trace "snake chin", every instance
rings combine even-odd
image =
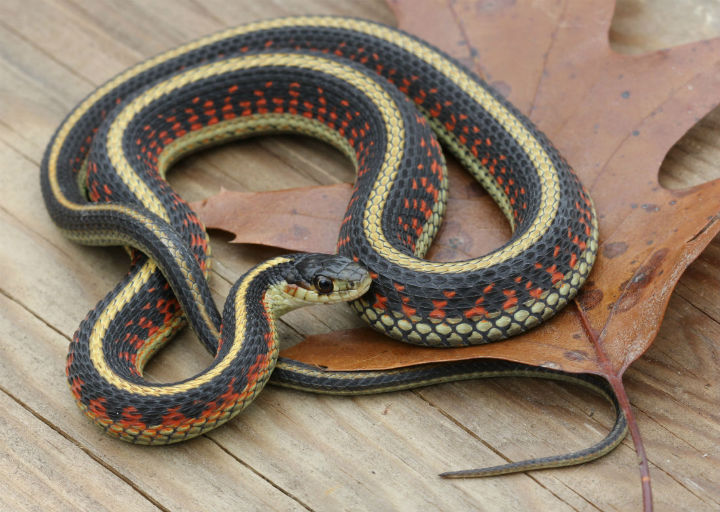
[[[298,254],[292,256],[288,265],[283,269],[280,282],[274,287],[272,302],[274,311],[279,315],[296,308],[316,304],[330,304],[355,300],[367,292],[372,282],[368,270],[345,256],[322,254]]]

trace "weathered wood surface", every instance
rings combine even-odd
[[[435,476],[441,471],[487,465],[584,446],[601,437],[613,420],[602,401],[576,389],[543,382],[498,381],[449,384],[418,391],[359,398],[334,398],[268,388],[245,413],[225,427],[182,445],[159,449],[131,446],[105,437],[78,412],[67,389],[63,372],[66,347],[79,321],[125,272],[128,264],[121,250],[80,247],[63,239],[44,212],[38,184],[38,168],[44,146],[63,116],[94,87],[141,59],[207,33],[264,17],[308,13],[354,14],[393,24],[389,9],[379,0],[336,2],[332,0],[261,2],[170,0],[149,2],[3,0],[0,4],[0,365],[0,510],[20,510],[354,510],[630,510],[639,508],[640,495],[634,450],[628,440],[610,456],[581,467],[485,480],[443,481]],[[680,281],[656,343],[627,373],[626,381],[650,459],[657,510],[716,510],[720,508],[720,355],[720,240],[715,240]],[[235,144],[184,160],[172,175],[172,182],[189,201],[201,199],[224,187],[242,190],[259,190],[352,181],[351,168],[338,154],[313,141],[279,137]],[[720,35],[720,10],[712,0],[646,2],[625,0],[620,2],[611,35],[618,51],[645,51],[704,37]],[[720,111],[715,111],[690,132],[669,155],[660,174],[665,186],[682,187],[720,176]],[[215,262],[211,284],[220,302],[233,282],[247,267],[275,253],[269,249],[228,247],[226,235],[213,235]],[[184,378],[201,369],[211,359],[189,335],[184,335],[152,362],[147,373],[157,380]],[[308,333],[356,325],[358,321],[342,307],[291,313],[282,321],[282,336],[290,343]]]

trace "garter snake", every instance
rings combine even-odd
[[[575,382],[596,389],[614,403],[617,419],[611,434],[591,448],[570,454],[445,476],[478,476],[573,464],[598,457],[620,443],[626,431],[625,418],[604,379],[590,375],[575,375],[500,361],[472,361],[377,372],[330,372],[278,357],[274,317],[303,303],[345,300],[373,327],[405,342],[431,346],[458,346],[498,341],[529,329],[550,317],[573,298],[589,273],[598,248],[598,227],[592,201],[573,171],[534,125],[488,85],[434,47],[400,31],[365,20],[317,16],[262,21],[206,37],[136,65],[95,90],[68,115],[50,141],[40,170],[43,194],[49,214],[66,236],[83,244],[133,246],[131,272],[86,317],[71,341],[66,367],[69,386],[82,411],[109,434],[134,443],[164,444],[192,438],[224,423],[249,404],[271,376],[279,385],[335,394],[376,393],[462,379],[506,375],[537,376]],[[206,283],[210,256],[207,233],[195,214],[164,180],[165,171],[185,153],[238,138],[281,132],[300,133],[324,140],[346,154],[356,167],[357,179],[339,237],[338,256],[288,255],[265,262],[248,271],[231,290],[221,319]],[[422,260],[441,223],[448,191],[444,160],[436,135],[495,199],[514,231],[510,242],[484,256],[464,261],[439,263]],[[187,320],[215,359],[209,368],[188,380],[167,384],[151,383],[141,376],[145,363]]]

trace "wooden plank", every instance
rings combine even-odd
[[[681,189],[697,185],[720,177],[717,164],[720,159],[720,141],[718,141],[717,133],[720,128],[720,110],[715,110],[709,114],[699,123],[690,130],[673,148],[667,156],[660,170],[659,181],[664,187],[674,189]]]
[[[160,509],[115,474],[96,461],[75,444],[42,422],[24,407],[0,391],[0,408],[3,412],[0,419],[0,473],[9,477],[0,479],[0,509],[18,511],[46,509],[51,510],[86,510],[90,511],[113,510],[129,510],[147,511]],[[88,475],[92,475],[93,485],[85,485]]]
[[[616,7],[610,32],[610,39],[613,49],[621,53],[636,54],[677,46],[691,42],[717,37],[720,32],[720,19],[717,14],[718,10],[717,2],[710,0],[654,0],[650,2],[643,0],[621,0],[616,3]]]
[[[720,400],[718,347],[720,347],[720,325],[682,297],[674,296],[657,340],[644,356],[635,363],[628,372],[624,381],[635,391],[633,403],[641,419],[640,426],[653,462],[657,467],[654,477],[665,473],[706,503],[710,510],[720,509],[720,414],[716,411]],[[673,509],[695,508],[677,506]]]

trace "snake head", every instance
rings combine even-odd
[[[371,281],[368,271],[359,264],[344,256],[321,254],[299,254],[294,257],[288,272],[285,277],[288,288],[296,290],[294,296],[302,300],[321,303],[332,303],[353,300],[364,294],[369,288]]]
[[[279,286],[276,286],[273,301],[273,308],[278,315],[299,307],[315,304],[329,304],[354,300],[362,296],[370,287],[371,279],[367,270],[357,263],[346,257],[337,255],[319,254],[310,253],[284,256],[289,261],[279,268]]]

